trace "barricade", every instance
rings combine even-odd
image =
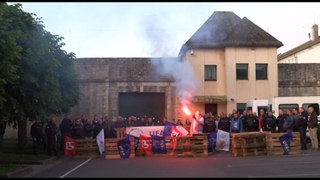
[[[283,155],[284,153],[283,147],[282,146],[279,140],[279,138],[288,133],[267,133],[266,136],[267,154],[270,155]],[[290,153],[288,154],[299,155],[301,154],[301,149],[300,136],[299,132],[293,132],[293,138],[290,144]]]
[[[251,156],[266,155],[267,153],[266,144],[265,133],[255,132],[244,132],[240,133],[234,133],[230,136],[232,136],[232,152],[234,156]]]

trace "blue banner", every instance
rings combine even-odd
[[[290,132],[280,137],[279,140],[282,146],[284,151],[284,155],[289,155],[290,149],[290,143],[292,140],[293,139],[292,132]]]
[[[165,136],[160,137],[158,136],[152,136],[152,152],[155,154],[165,154],[167,153],[165,141]]]
[[[129,158],[131,153],[131,149],[130,138],[128,135],[126,138],[119,141],[117,143],[118,148],[119,152],[121,158]]]
[[[217,135],[217,131],[213,131],[215,132],[211,132],[211,133],[207,135],[208,141],[209,150],[214,150],[216,149]]]
[[[170,122],[166,122],[164,125],[163,137],[164,136],[171,136],[172,130],[172,128],[176,126],[176,124]]]

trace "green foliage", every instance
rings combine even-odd
[[[2,118],[10,120],[25,120],[29,118],[33,120],[47,117],[52,114],[58,114],[68,112],[72,106],[76,105],[79,95],[79,91],[73,66],[75,55],[62,50],[64,43],[62,42],[63,38],[52,34],[45,30],[40,19],[35,17],[35,14],[25,12],[21,9],[21,5],[17,4],[10,6],[2,2],[0,4],[0,111]]]

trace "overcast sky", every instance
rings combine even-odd
[[[146,57],[177,56],[181,47],[204,22],[212,15],[214,11],[232,11],[241,18],[246,17],[279,40],[283,42],[284,46],[278,49],[278,53],[282,53],[309,40],[308,33],[310,33],[312,25],[320,22],[320,3],[48,3],[26,2],[22,3],[24,11],[35,13],[38,17],[42,17],[46,30],[63,37],[66,44],[64,49],[69,52],[74,52],[78,58],[83,57]]]

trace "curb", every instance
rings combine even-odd
[[[0,164],[19,164],[34,165],[42,165],[50,163],[56,159],[58,158],[56,157],[51,157],[51,158],[43,160],[36,161],[28,160],[23,160],[25,161],[19,160],[0,160]]]
[[[8,173],[5,175],[4,176],[8,178],[15,177],[19,177],[25,174],[29,173],[33,171],[33,168],[28,166],[26,167],[21,169]]]

